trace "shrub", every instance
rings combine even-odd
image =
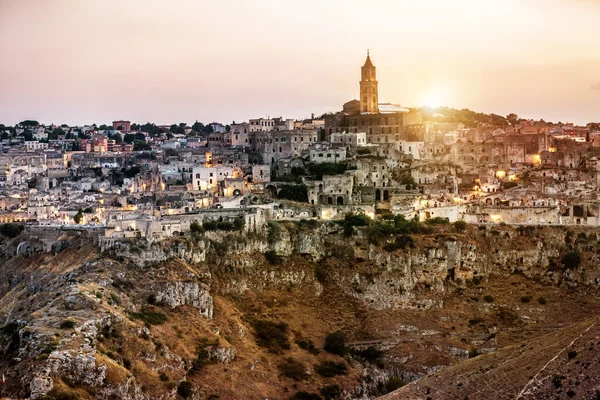
[[[486,295],[483,297],[484,301],[485,301],[489,303],[492,303],[496,300],[490,295]]]
[[[387,393],[389,393],[394,391],[404,386],[405,384],[404,380],[399,377],[392,377],[387,381],[386,385],[386,389]]]
[[[290,399],[295,400],[323,400],[319,395],[312,393],[311,393],[304,391],[299,391]]]
[[[161,381],[165,382],[169,380],[169,378],[167,374],[164,371],[160,373],[159,377]]]
[[[70,319],[67,319],[61,322],[60,327],[62,329],[70,329],[74,328],[76,322]]]
[[[457,221],[453,224],[456,232],[463,232],[466,230],[467,224],[465,221]]]
[[[283,199],[300,202],[308,202],[307,186],[303,185],[284,185],[281,189],[277,195],[278,198]]]
[[[544,305],[547,303],[546,299],[544,297],[540,297],[539,299],[538,297],[538,303]]]
[[[201,371],[205,367],[213,362],[210,357],[210,353],[204,347],[200,346],[197,357],[192,361],[192,367],[190,370],[192,373]]]
[[[159,325],[164,324],[167,320],[167,316],[160,312],[152,311],[147,309],[143,309],[139,312],[131,313],[131,317],[134,319],[140,320],[148,325]]]
[[[558,389],[562,386],[562,378],[564,378],[560,375],[553,375],[552,378],[552,382],[555,388]]]
[[[301,339],[296,340],[296,344],[302,349],[308,351],[310,354],[317,355],[321,352],[316,348],[313,343],[311,339],[307,340],[299,338]]]
[[[358,226],[367,226],[370,224],[371,220],[367,215],[361,214],[349,213],[345,215],[343,224],[344,228],[344,233],[349,237],[353,232],[353,227]]]
[[[190,231],[193,233],[197,233],[201,234],[205,232],[206,230],[201,224],[196,221],[192,221],[190,225]]]
[[[384,250],[392,252],[398,249],[404,249],[407,247],[414,248],[414,242],[411,236],[402,234],[396,237],[395,241],[393,243],[389,243],[384,246]]]
[[[182,397],[185,399],[189,398],[192,395],[193,391],[193,387],[191,383],[187,381],[184,381],[180,382],[177,388],[177,393]]]
[[[332,377],[340,375],[345,375],[347,372],[347,365],[343,362],[327,361],[323,361],[315,366],[315,372],[324,377]]]
[[[568,359],[570,360],[576,357],[577,356],[577,352],[575,351],[570,351],[568,354]]]
[[[440,217],[435,217],[433,218],[427,219],[426,222],[432,224],[447,224],[449,223],[449,219],[448,218]]]
[[[373,346],[371,346],[366,349],[361,351],[358,351],[353,354],[355,354],[359,356],[368,361],[374,362],[381,358],[383,354],[383,352],[378,350]]]
[[[475,349],[471,349],[469,352],[469,358],[473,358],[478,356],[479,354],[479,352]]]
[[[255,320],[251,322],[255,330],[257,343],[259,346],[267,348],[270,352],[279,353],[285,350],[289,350],[291,346],[287,335],[288,329],[288,325],[283,322],[279,322],[279,323],[267,320]]]
[[[119,296],[114,293],[110,293],[110,295],[111,299],[114,304],[118,305],[122,302],[121,301],[119,297]]]
[[[561,262],[563,265],[563,269],[566,270],[571,269],[575,269],[579,267],[581,260],[579,253],[573,251],[566,254],[561,258]]]
[[[531,300],[531,296],[522,296],[521,299],[520,299],[522,303],[529,303]]]
[[[323,387],[319,390],[324,399],[329,400],[336,398],[341,394],[341,388],[340,386],[336,384],[331,384],[333,385],[327,385]]]
[[[4,224],[0,224],[0,232],[1,234],[10,238],[13,238],[19,235],[23,230],[24,229],[22,225],[19,225],[10,223],[6,223]]]
[[[312,177],[316,180],[322,180],[324,175],[336,175],[343,174],[347,169],[347,165],[342,163],[320,163],[318,164],[314,164],[309,166],[309,172]]]
[[[345,345],[345,337],[341,331],[337,331],[332,333],[328,334],[325,341],[324,350],[332,354],[343,356],[347,353],[347,349]]]
[[[308,376],[305,366],[301,363],[290,357],[285,361],[278,365],[278,369],[281,374],[282,375],[296,381],[301,381],[305,380]]]
[[[511,181],[507,181],[502,183],[502,188],[505,189],[509,189],[517,186],[519,185],[515,182]]]
[[[281,257],[274,251],[270,250],[266,252],[265,251],[264,255],[269,264],[273,265],[277,265],[282,263],[282,257]]]
[[[415,180],[410,174],[406,174],[401,177],[400,184],[406,185],[406,189],[409,190],[416,189],[417,185]]]
[[[325,282],[327,276],[327,272],[325,268],[321,265],[319,264],[317,265],[316,265],[314,270],[315,276],[318,282],[323,283]]]

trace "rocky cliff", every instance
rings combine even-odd
[[[271,223],[263,235],[212,231],[153,243],[137,240],[122,243],[102,253],[89,240],[74,234],[67,235],[46,254],[26,233],[3,245],[4,259],[0,269],[0,316],[3,325],[0,343],[4,348],[0,365],[7,379],[0,395],[18,398],[118,398],[129,399],[214,398],[286,398],[308,396],[351,399],[371,398],[472,355],[491,351],[582,320],[598,306],[593,296],[600,284],[598,237],[594,230],[553,228],[469,227],[466,232],[456,232],[452,226],[438,225],[428,234],[400,235],[381,235],[370,226],[345,231],[336,223]],[[340,330],[347,344],[342,356],[323,351],[326,334]],[[341,363],[345,368],[333,374],[327,368]]]

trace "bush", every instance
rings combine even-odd
[[[269,264],[273,265],[277,265],[282,263],[282,257],[281,257],[274,251],[270,250],[266,252],[265,251],[264,255]]]
[[[304,185],[284,185],[281,189],[277,195],[278,198],[283,199],[291,200],[292,201],[303,202],[307,203],[308,201],[307,187]]]
[[[317,264],[319,265],[316,265],[314,270],[315,276],[318,282],[322,283],[326,283],[325,282],[327,276],[327,272],[325,268],[321,265]]]
[[[114,293],[110,293],[110,297],[112,302],[117,305],[118,305],[122,302],[121,301],[119,297],[119,296]]]
[[[563,265],[563,269],[566,270],[571,269],[575,269],[579,267],[581,260],[579,253],[573,251],[566,254],[561,258],[561,262]]]
[[[430,224],[449,224],[449,220],[448,218],[440,217],[436,217],[428,219],[425,221]]]
[[[399,377],[392,377],[387,381],[386,385],[386,389],[387,393],[393,392],[394,391],[404,386],[405,382]]]
[[[210,359],[210,353],[205,348],[201,346],[198,350],[198,354],[196,358],[192,360],[192,367],[190,370],[192,373],[201,371],[204,367],[214,362]]]
[[[492,303],[496,300],[490,295],[486,295],[483,297],[484,301],[485,301],[489,303]]]
[[[309,172],[312,177],[316,180],[322,180],[324,175],[336,175],[343,174],[347,169],[347,165],[342,163],[321,163],[319,164],[314,164],[309,166]]]
[[[347,372],[347,365],[343,362],[327,361],[323,361],[315,366],[315,372],[320,375],[324,377],[332,377],[340,375],[345,375]]]
[[[159,377],[161,381],[165,382],[169,380],[169,378],[167,374],[164,371],[160,373]]]
[[[466,230],[467,224],[465,221],[456,221],[453,225],[456,232],[463,232]]]
[[[23,230],[24,229],[22,225],[19,225],[10,223],[0,224],[0,232],[1,234],[10,238],[13,238],[19,235]]]
[[[320,353],[319,349],[317,349],[310,338],[309,340],[301,339],[301,338],[296,340],[296,344],[303,350],[307,351],[311,354],[315,355],[315,356]]]
[[[509,189],[517,186],[519,185],[515,182],[511,181],[507,181],[502,183],[502,189]]]
[[[344,233],[349,237],[353,232],[353,227],[358,226],[367,226],[370,224],[371,220],[367,215],[361,214],[349,213],[345,215],[343,224],[344,228]]]
[[[74,328],[75,324],[75,321],[69,319],[65,319],[60,325],[60,328],[63,329],[70,329]]]
[[[313,343],[311,339],[307,340],[299,338],[301,339],[296,340],[296,344],[302,349],[308,351],[310,354],[317,355],[321,352],[316,348]]]
[[[301,381],[305,380],[308,376],[305,366],[301,363],[290,357],[286,361],[279,364],[278,367],[280,374],[293,380],[297,381]]]
[[[255,320],[251,322],[255,330],[257,343],[259,346],[267,348],[271,352],[276,353],[280,353],[284,350],[289,350],[291,346],[287,335],[288,329],[288,325],[283,322],[279,322],[279,323],[267,320]]]
[[[312,393],[311,393],[304,391],[299,391],[290,399],[295,400],[323,400],[319,395]]]
[[[189,398],[192,395],[193,391],[193,387],[191,383],[187,381],[184,381],[180,382],[177,388],[177,393],[182,397],[185,399]]]
[[[570,351],[568,354],[568,359],[570,360],[576,357],[577,356],[577,352],[575,351]]]
[[[160,312],[152,311],[145,309],[141,309],[143,310],[139,312],[131,313],[131,318],[143,321],[146,325],[159,325],[164,324],[167,320],[167,316]]]
[[[325,341],[324,350],[332,354],[343,356],[347,353],[347,349],[345,345],[345,337],[341,331],[337,331],[332,333],[328,334]]]
[[[522,303],[529,303],[531,300],[531,296],[522,296],[521,299],[520,299]]]
[[[341,388],[340,386],[336,384],[331,384],[333,385],[328,385],[323,387],[319,390],[324,399],[329,400],[337,398],[341,393]]]
[[[197,233],[201,234],[205,232],[206,230],[201,224],[196,221],[192,221],[190,225],[190,231],[193,233]]]
[[[400,249],[404,249],[408,247],[413,248],[415,247],[414,242],[411,236],[402,234],[396,237],[395,241],[392,243],[388,243],[384,246],[384,250],[392,252],[393,251]]]
[[[539,299],[538,297],[538,303],[542,305],[545,305],[547,302],[545,298],[544,297],[540,297]]]
[[[382,357],[383,353],[383,352],[378,350],[373,346],[371,346],[366,349],[361,351],[357,351],[353,353],[357,355],[368,361],[373,362],[374,362],[378,360]]]

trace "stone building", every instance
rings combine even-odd
[[[376,79],[376,69],[368,55],[364,65],[361,69],[360,94],[360,100],[352,100],[344,104],[341,112],[324,116],[324,130],[325,136],[323,140],[330,141],[330,134],[338,132],[366,132],[368,143],[387,143],[405,139],[408,126],[415,124],[422,124],[422,116],[420,112],[414,112],[393,103],[378,103],[378,83]]]

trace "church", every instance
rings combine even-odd
[[[422,122],[422,116],[420,112],[412,111],[397,104],[387,103],[379,103],[378,88],[378,82],[376,76],[376,68],[373,64],[367,50],[367,58],[361,69],[360,92],[359,100],[354,99],[344,104],[342,111],[325,116],[325,139],[329,140],[330,133],[338,132],[365,132],[369,143],[377,144],[398,142],[402,140],[409,141],[423,141],[425,127]]]

